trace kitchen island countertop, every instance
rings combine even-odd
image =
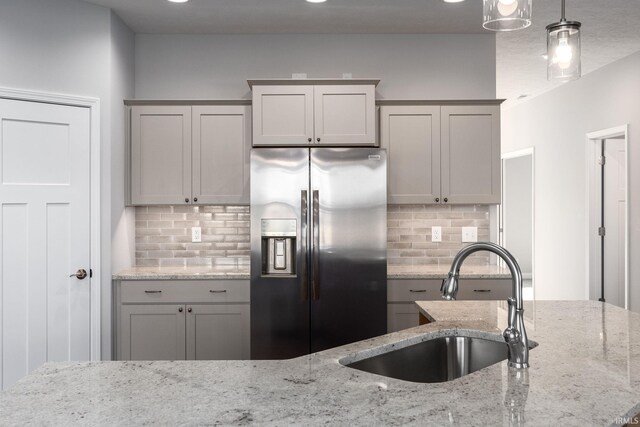
[[[623,416],[635,415],[640,409],[640,315],[606,304],[589,301],[544,302],[527,303],[525,307],[526,326],[530,338],[539,344],[530,354],[531,367],[523,372],[510,369],[504,361],[450,382],[430,384],[410,383],[343,367],[338,360],[354,360],[449,333],[470,333],[499,340],[506,321],[506,304],[497,301],[461,302],[419,302],[420,311],[433,323],[294,359],[281,361],[199,361],[48,363],[0,394],[0,425],[36,424],[41,425],[203,425],[244,425],[253,423],[263,425],[450,425],[606,425],[621,423]]]

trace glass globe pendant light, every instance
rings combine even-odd
[[[531,25],[532,0],[484,0],[483,7],[483,28],[494,31],[512,31],[526,28]]]
[[[576,21],[567,21],[565,18],[565,0],[561,0],[561,21],[546,26],[547,34],[547,80],[553,80],[568,81],[580,78],[581,74],[581,56],[580,33],[581,23]]]

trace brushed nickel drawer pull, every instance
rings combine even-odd
[[[209,290],[210,293],[225,293],[228,291],[226,290]]]
[[[144,292],[147,294],[153,294],[162,293],[162,291],[160,290],[145,290]]]
[[[410,292],[413,293],[424,293],[427,291],[425,290],[415,290],[411,289]]]
[[[481,293],[488,293],[492,291],[488,289],[487,289],[474,289],[474,292]]]

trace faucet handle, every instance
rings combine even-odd
[[[507,300],[508,304],[508,324],[509,328],[515,328],[516,324],[516,301],[513,297],[509,297]]]

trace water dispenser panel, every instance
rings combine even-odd
[[[297,230],[296,219],[261,219],[262,261],[262,274],[270,276],[289,276],[295,274],[296,238]]]

